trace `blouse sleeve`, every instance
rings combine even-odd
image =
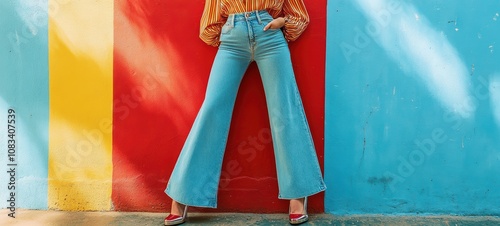
[[[309,23],[309,16],[307,12],[306,8],[302,0],[285,0],[283,7],[283,15],[288,21],[283,28],[284,33],[285,37],[288,41],[295,41],[305,30]]]
[[[199,36],[203,41],[209,45],[216,46],[220,45],[219,37],[222,25],[226,22],[221,15],[220,0],[206,0],[204,9],[202,17],[200,23],[200,32]]]

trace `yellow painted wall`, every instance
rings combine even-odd
[[[95,1],[81,0],[63,1],[51,0],[48,4],[55,7],[49,11],[49,81],[50,91],[49,160],[48,207],[53,209],[68,210],[111,210],[112,153],[112,137],[111,130],[113,98],[113,0],[99,0]]]

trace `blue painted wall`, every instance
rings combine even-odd
[[[48,21],[47,0],[32,1],[24,0],[20,1],[0,1],[0,8],[0,45],[0,145],[1,155],[0,162],[2,169],[0,180],[1,187],[0,196],[3,208],[10,204],[5,201],[10,199],[10,192],[15,192],[16,206],[31,209],[47,209],[47,201],[48,115],[48,70],[47,27]],[[15,189],[8,189],[9,177],[11,176],[6,173],[8,160],[7,155],[7,119],[8,109],[13,109],[15,113],[16,140],[15,173],[16,180]]]
[[[500,1],[446,0],[423,1],[357,0],[336,0],[328,2],[327,73],[326,90],[325,175],[328,187],[325,204],[327,212],[338,214],[372,213],[491,214],[500,214],[500,141],[500,15]]]

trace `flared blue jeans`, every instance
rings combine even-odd
[[[165,191],[170,197],[180,203],[191,206],[217,208],[217,195],[222,163],[232,116],[232,112],[241,80],[250,63],[255,61],[259,69],[265,92],[274,150],[279,190],[278,199],[294,199],[312,195],[322,191],[326,189],[322,176],[311,135],[294,75],[288,45],[280,29],[263,30],[264,26],[273,20],[266,10],[230,15],[226,23],[222,28],[220,39],[221,43],[213,64],[207,87],[205,98],[196,118],[172,173]]]

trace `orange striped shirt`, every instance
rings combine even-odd
[[[285,17],[289,20],[282,29],[285,37],[289,41],[295,41],[303,32],[309,23],[309,17],[304,4],[302,0],[206,0],[204,10],[200,24],[200,38],[206,43],[213,46],[219,46],[219,37],[221,29],[230,14],[246,12],[257,10],[267,10],[273,18],[281,17]]]

